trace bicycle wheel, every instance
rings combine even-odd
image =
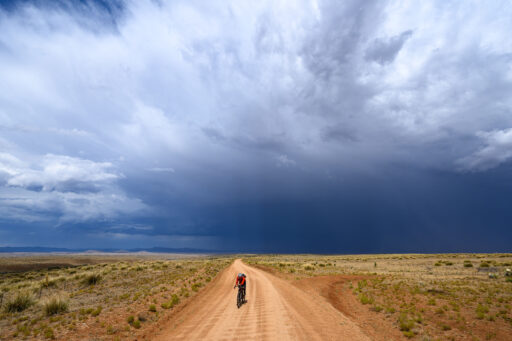
[[[237,306],[239,309],[242,304],[242,293],[240,289],[239,289],[237,297]]]

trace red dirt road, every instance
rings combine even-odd
[[[286,340],[370,340],[357,325],[329,304],[323,297],[305,292],[283,280],[264,271],[248,266],[240,260],[236,261],[182,310],[175,315],[162,329],[155,339],[160,340]],[[236,305],[237,290],[233,289],[235,275],[241,271],[247,275],[247,302],[239,310]]]

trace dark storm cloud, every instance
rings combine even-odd
[[[41,243],[60,243],[130,246],[187,246],[232,249],[243,243],[247,249],[274,251],[428,251],[501,248],[508,209],[500,203],[512,194],[507,168],[512,158],[512,58],[508,22],[512,8],[507,2],[470,3],[446,2],[423,4],[376,1],[230,2],[178,1],[55,2],[19,1],[4,4],[0,12],[0,230],[4,243],[37,243],[42,233],[50,236]],[[425,243],[425,235],[444,239],[435,250]]]

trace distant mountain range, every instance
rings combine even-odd
[[[57,252],[64,253],[93,253],[97,252],[106,253],[134,253],[139,252],[162,253],[181,253],[185,254],[198,253],[207,254],[230,253],[212,250],[188,248],[170,248],[160,247],[144,248],[122,249],[106,249],[100,248],[96,249],[74,249],[50,247],[0,247],[0,253],[12,253],[16,252],[39,253],[53,253]]]

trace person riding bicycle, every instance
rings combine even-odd
[[[246,275],[243,273],[239,273],[236,278],[235,284],[234,288],[236,288],[238,285],[240,289],[238,290],[242,290],[243,294],[244,301],[245,301],[246,289]]]

